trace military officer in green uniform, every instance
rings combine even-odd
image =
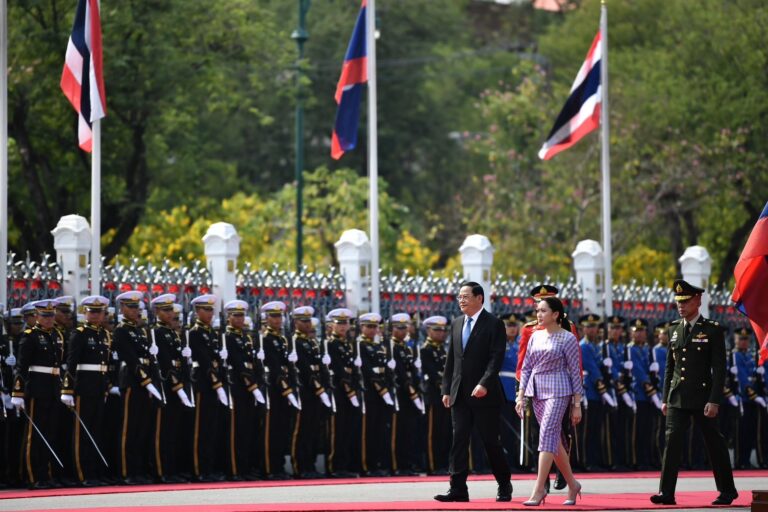
[[[673,322],[669,329],[670,341],[666,364],[662,412],[666,417],[666,444],[663,457],[659,493],[650,497],[654,504],[675,504],[675,490],[684,437],[692,418],[702,431],[705,447],[711,463],[719,495],[712,505],[728,505],[738,497],[725,441],[718,428],[717,415],[722,398],[726,369],[726,356],[723,329],[718,323],[703,317],[700,313],[701,297],[705,290],[694,286],[683,280],[676,280],[673,285],[678,310],[681,320]]]

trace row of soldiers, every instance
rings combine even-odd
[[[629,320],[615,314],[604,321],[595,314],[581,316],[571,328],[580,340],[584,388],[582,421],[570,436],[571,463],[579,471],[659,469],[664,446],[664,419],[661,410],[670,322],[662,322],[652,326],[643,318]],[[720,427],[733,453],[733,466],[740,469],[768,466],[768,385],[764,379],[768,361],[759,366],[759,346],[748,328],[741,328],[733,332],[727,367],[728,371],[719,417]],[[519,470],[529,471],[536,462],[537,424],[530,410],[521,425],[514,412],[514,401],[504,409],[504,425],[510,465]],[[524,357],[519,352],[527,331],[536,328],[535,320],[527,321],[524,316],[506,315],[508,347],[501,378],[510,401],[514,400],[516,377]],[[691,427],[685,448],[685,466],[692,468],[706,467],[703,450],[697,449],[702,444],[701,433]],[[530,292],[534,299],[557,294],[558,290],[551,286],[540,286]]]
[[[261,325],[252,325],[247,302],[235,300],[224,305],[219,330],[214,328],[218,297],[204,294],[191,301],[195,324],[184,330],[173,293],[154,298],[149,305],[155,321],[151,326],[143,320],[143,293],[129,290],[115,298],[120,320],[116,327],[107,319],[108,298],[93,295],[82,300],[83,324],[76,326],[71,298],[38,301],[25,307],[19,323],[13,313],[0,347],[3,392],[2,443],[2,483],[41,489],[59,485],[95,486],[103,484],[297,478],[373,476],[394,474],[409,475],[424,470],[437,475],[446,472],[450,437],[450,418],[440,399],[448,319],[438,316],[423,321],[428,336],[423,345],[408,337],[412,319],[404,312],[389,318],[390,333],[384,336],[382,318],[373,312],[359,317],[353,333],[353,312],[342,307],[325,316],[328,329],[317,329],[312,306],[298,307],[289,312],[282,301],[264,303],[256,317]],[[324,475],[318,473],[318,457],[324,460]],[[289,331],[286,317],[290,316],[294,329]]]

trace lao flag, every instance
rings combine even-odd
[[[332,137],[332,143],[331,154],[332,158],[338,160],[345,152],[355,148],[357,140],[357,136],[361,98],[364,86],[367,81],[366,7],[367,1],[363,0],[360,10],[345,57],[341,75],[337,85],[335,100],[338,106]]]
[[[738,310],[748,317],[760,345],[760,365],[768,359],[768,204],[767,202],[741,254],[734,271],[736,283],[732,296]]]
[[[602,52],[601,47],[601,33],[598,32],[572,86],[569,97],[565,104],[544,144],[538,154],[541,159],[548,160],[560,152],[572,146],[587,134],[598,127],[600,123],[601,103],[601,84],[600,73]]]
[[[106,116],[106,101],[102,67],[102,41],[98,0],[79,0],[72,31],[67,47],[64,66],[60,84],[64,94],[78,113],[78,129],[79,147],[87,152],[92,152],[92,122]]]

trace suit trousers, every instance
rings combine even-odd
[[[708,418],[704,416],[703,409],[699,410],[682,409],[671,407],[667,408],[665,448],[662,465],[660,485],[660,493],[670,496],[674,496],[679,468],[682,456],[682,449],[691,420],[699,427],[703,435],[704,443],[712,468],[717,490],[721,493],[736,493],[729,456],[724,439],[719,430],[717,418]]]
[[[449,473],[450,473],[451,488],[463,492],[467,490],[466,482],[468,474],[468,455],[469,443],[473,425],[476,427],[484,446],[486,454],[494,476],[498,483],[506,485],[510,479],[510,470],[504,455],[500,438],[500,406],[494,407],[478,407],[470,406],[464,398],[459,395],[451,409],[453,432],[453,443],[451,448]]]

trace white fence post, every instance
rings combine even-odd
[[[62,286],[63,294],[73,296],[78,305],[81,299],[89,295],[89,282],[88,267],[91,244],[91,230],[88,222],[84,217],[77,215],[68,215],[60,218],[55,229],[51,232],[54,238],[54,247],[56,251],[56,258],[62,272],[63,280]]]
[[[364,231],[356,229],[344,231],[335,245],[341,273],[345,280],[345,288],[346,306],[356,313],[369,312],[371,305],[369,292],[372,251],[368,236]]]

